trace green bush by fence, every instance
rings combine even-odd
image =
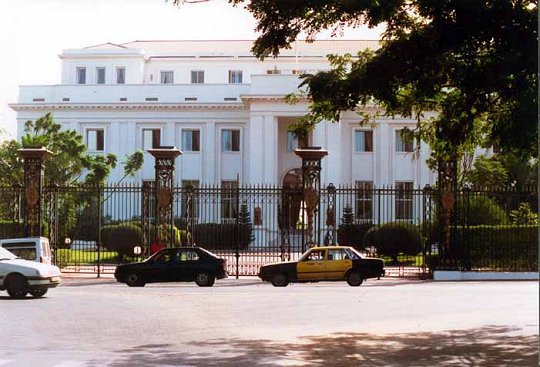
[[[458,209],[458,220],[457,224],[480,225],[499,225],[508,223],[508,215],[494,199],[482,194],[463,194],[459,197],[457,205]]]
[[[352,246],[355,248],[360,250],[363,249],[363,240],[365,235],[374,225],[371,223],[364,223],[362,224],[358,224],[340,225],[337,230],[337,240],[339,245],[346,246]]]
[[[513,226],[509,225],[492,226],[482,225],[481,226],[465,227],[456,227],[456,237],[454,245],[458,253],[465,258],[469,258],[467,266],[472,270],[524,271],[538,271],[538,226],[532,225]]]
[[[422,242],[420,232],[416,226],[408,223],[394,222],[390,222],[385,224],[371,228],[364,237],[363,244],[365,248],[372,246],[376,247],[378,254],[391,257],[394,263],[398,263],[398,254],[412,255],[416,255],[422,252]]]
[[[117,252],[120,259],[127,256],[132,256],[134,253],[134,249],[137,245],[144,249],[145,245],[143,232],[139,222],[130,221],[104,226],[101,229],[101,243],[108,250]],[[185,232],[173,226],[173,237],[172,244],[175,246],[181,246],[187,244],[187,236]],[[159,236],[162,242],[169,243],[170,232],[163,229],[159,231]],[[157,233],[154,225],[150,225],[150,233],[155,234]],[[153,242],[152,238],[149,242]]]
[[[7,238],[14,238],[23,237],[24,235],[24,227],[22,223],[6,221],[0,221],[0,238],[4,239]]]
[[[205,223],[196,225],[195,224],[193,231],[193,240],[196,245],[204,248],[218,250],[226,249],[230,250],[239,249],[246,249],[251,241],[249,230],[246,226],[246,224],[235,225],[234,223],[229,224],[211,223]]]

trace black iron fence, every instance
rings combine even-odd
[[[271,262],[296,259],[307,249],[306,212],[301,190],[271,186],[195,186],[191,183],[173,189],[173,225],[166,229],[156,225],[152,209],[155,204],[153,187],[123,184],[104,186],[46,187],[44,193],[42,233],[50,238],[55,254],[55,262],[66,271],[110,272],[119,263],[140,260],[148,255],[157,239],[171,246],[194,245],[203,247],[227,259],[229,273],[233,275],[252,275],[257,273],[260,266]],[[350,245],[369,255],[383,257],[390,276],[423,276],[436,269],[519,271],[536,271],[538,254],[538,208],[536,187],[520,191],[463,189],[453,194],[453,210],[447,223],[441,223],[439,212],[440,192],[428,187],[415,189],[409,184],[392,187],[375,188],[366,183],[350,187],[326,187],[321,190],[316,229],[320,244]],[[22,187],[0,187],[0,238],[24,236],[20,211]],[[450,233],[450,244],[445,247],[442,240],[444,233]]]

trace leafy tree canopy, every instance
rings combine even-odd
[[[90,184],[98,184],[106,180],[112,169],[116,168],[117,160],[115,154],[99,155],[88,154],[82,137],[78,132],[71,130],[62,130],[60,124],[55,123],[51,114],[48,113],[35,121],[27,121],[25,125],[25,134],[22,138],[22,144],[14,140],[4,142],[0,147],[0,185],[23,184],[24,168],[23,161],[16,150],[25,147],[45,147],[54,154],[45,161],[45,182],[49,184],[55,183],[60,185],[73,184],[79,182]],[[133,155],[126,157],[125,175],[132,175],[142,166],[142,153],[137,151]]]
[[[538,160],[534,159],[524,160],[512,153],[496,154],[489,157],[483,156],[479,156],[474,163],[473,169],[466,173],[464,178],[466,182],[476,187],[485,187],[489,188],[498,187],[513,187],[519,191],[523,190],[526,186],[534,186],[538,181]]]
[[[482,143],[496,143],[505,151],[513,151],[526,156],[536,155],[537,117],[537,1],[503,0],[484,1],[426,0],[360,1],[338,0],[309,1],[303,0],[282,1],[274,0],[229,0],[234,5],[245,5],[258,21],[257,30],[262,34],[255,42],[252,50],[257,57],[277,56],[282,48],[291,48],[291,44],[303,31],[311,41],[320,30],[331,29],[336,33],[345,27],[366,24],[370,26],[387,25],[381,46],[377,51],[362,51],[356,56],[347,55],[332,57],[333,70],[305,77],[304,84],[313,103],[308,124],[324,119],[339,120],[341,112],[375,100],[390,114],[417,117],[419,122],[416,137],[429,142],[433,152],[432,166],[459,159],[465,150]],[[438,111],[437,118],[423,119],[424,111]]]

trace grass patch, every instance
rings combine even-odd
[[[56,250],[56,262],[59,267],[63,267],[71,265],[94,265],[98,263],[98,259],[101,264],[119,264],[118,257],[118,253],[114,251],[109,251],[105,250],[101,251],[89,250],[61,249]],[[143,259],[137,257],[124,257],[121,263],[126,263],[140,261]]]
[[[395,263],[391,257],[383,255],[378,255],[376,256],[384,260],[386,266],[412,266],[421,267],[425,264],[423,255],[417,255],[413,256],[409,255],[399,254],[398,257],[398,263]]]

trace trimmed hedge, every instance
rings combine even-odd
[[[4,239],[7,238],[15,238],[24,237],[24,226],[22,223],[6,221],[0,221],[0,238]]]
[[[418,255],[422,250],[422,244],[420,232],[416,226],[407,223],[395,222],[390,222],[371,228],[364,237],[363,244],[364,248],[372,246],[376,247],[378,254],[391,257],[394,263],[398,263],[398,254],[413,255]]]
[[[499,205],[495,200],[484,195],[471,194],[468,198],[464,196],[460,196],[458,200],[458,222],[456,223],[462,225],[467,224],[472,226],[481,225],[499,225],[508,223],[508,215]]]
[[[193,240],[196,245],[208,249],[228,249],[233,250],[237,248],[242,249],[247,249],[249,244],[251,241],[249,229],[246,224],[241,224],[237,227],[234,223],[228,224],[210,223],[201,224],[195,225],[193,229]]]
[[[134,247],[143,245],[143,234],[139,225],[129,224],[118,224],[103,226],[101,229],[101,244],[107,249],[118,253],[119,260],[126,256],[132,256]]]
[[[528,271],[538,271],[538,226],[534,225],[511,226],[513,225],[495,226],[482,225],[471,227],[456,227],[456,238],[454,244],[457,253],[461,255],[464,259],[469,259],[469,266],[471,270]]]
[[[354,224],[340,225],[337,230],[337,241],[339,245],[346,246],[352,246],[359,250],[363,248],[363,243],[365,235],[370,229],[375,226],[371,223],[364,223],[362,224]]]
[[[132,256],[134,253],[134,249],[137,245],[143,247],[144,243],[144,236],[139,222],[131,221],[127,222],[104,226],[101,229],[101,242],[104,247],[111,251],[114,251],[118,253],[120,259],[126,256]],[[174,246],[181,246],[187,244],[187,236],[185,231],[181,231],[177,228],[173,227],[173,241]],[[159,230],[163,242],[169,242],[169,238],[170,234],[169,230]],[[151,224],[150,229],[150,233],[154,234],[157,232],[155,226]]]

